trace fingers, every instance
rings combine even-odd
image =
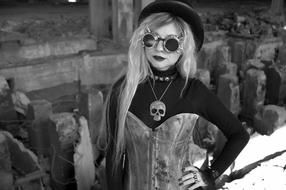
[[[198,182],[198,178],[197,174],[198,176],[197,172],[190,171],[181,178],[179,178],[179,185],[181,186],[185,186],[190,185],[194,183],[197,183]]]
[[[198,168],[197,168],[193,166],[189,166],[184,168],[181,170],[184,172],[199,172]]]
[[[188,190],[195,190],[196,188],[206,186],[201,182],[197,182],[199,183],[195,183],[189,187],[188,186]]]
[[[183,173],[184,174],[182,178],[179,179],[179,185],[182,187],[187,186],[185,187],[189,190],[193,190],[199,187],[207,186],[205,185],[207,184],[203,181],[200,170],[197,168],[193,166],[189,166],[182,169]]]
[[[179,183],[180,186],[182,187],[193,184],[194,182],[195,184],[195,179],[191,178],[190,179],[180,182]]]
[[[194,178],[195,174],[193,173],[187,173],[189,174],[185,175],[181,178],[179,178],[179,181],[184,181],[191,178]]]

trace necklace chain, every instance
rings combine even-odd
[[[160,97],[159,99],[158,99],[156,94],[153,88],[149,79],[148,78],[149,84],[150,86],[153,94],[157,101],[160,101],[163,97],[172,83],[174,81],[172,80],[171,80],[167,87],[166,87],[164,91]]]
[[[152,86],[149,78],[148,77],[149,84],[154,96],[157,99],[151,103],[150,106],[150,115],[153,116],[153,120],[158,121],[160,121],[162,117],[164,117],[166,113],[166,106],[161,100],[169,88],[173,81],[174,80],[171,80],[160,97],[159,99],[158,99],[156,94]]]

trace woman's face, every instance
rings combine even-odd
[[[145,48],[145,54],[147,58],[147,59],[152,65],[152,66],[161,71],[163,71],[167,70],[177,62],[180,56],[182,51],[167,52],[164,48],[164,44],[163,40],[159,40],[159,42],[152,47],[150,48]],[[170,23],[153,30],[150,31],[153,33],[157,34],[161,39],[165,39],[167,36],[171,35],[180,36],[180,31],[174,23]]]

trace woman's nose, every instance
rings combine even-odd
[[[163,41],[164,40],[159,40],[159,41],[156,46],[157,47],[155,47],[157,51],[163,51],[164,49],[163,44],[164,46]]]

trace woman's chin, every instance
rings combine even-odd
[[[156,61],[152,61],[154,62],[151,62],[152,66],[158,70],[160,71],[164,71],[169,69],[172,65],[173,64],[167,64],[163,62]]]

